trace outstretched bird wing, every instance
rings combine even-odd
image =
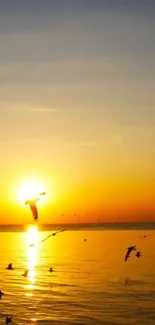
[[[132,247],[129,247],[125,256],[125,260],[126,262],[132,250],[135,250],[136,247],[134,246],[130,246]]]
[[[58,231],[51,234],[41,241],[42,242],[43,242],[49,238],[49,237],[54,236],[58,233],[65,231],[67,230],[65,229]]]
[[[53,233],[52,235],[54,236],[59,233],[62,232],[66,231],[66,229],[62,229],[64,230],[60,230],[58,231]]]
[[[31,202],[30,204],[30,208],[31,210],[35,221],[38,220],[38,212],[35,202]]]
[[[42,242],[46,241],[48,238],[52,236],[52,234],[51,234],[42,240],[40,241]]]

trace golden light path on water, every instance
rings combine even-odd
[[[28,285],[27,288],[32,289],[33,289],[33,285],[35,282],[36,271],[34,269],[37,263],[37,258],[39,239],[39,233],[37,227],[38,226],[30,226],[28,229],[26,236],[27,238],[27,254],[28,262],[27,269],[29,270],[28,275],[29,280],[31,281],[32,285]],[[33,245],[34,246],[29,246],[29,245]]]

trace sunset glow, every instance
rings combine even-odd
[[[80,217],[81,223],[90,223],[100,219],[101,222],[155,221],[155,202],[154,198],[155,188],[155,98],[153,86],[155,82],[154,63],[155,54],[154,39],[154,12],[145,0],[141,6],[139,1],[108,1],[79,1],[61,1],[47,1],[46,5],[41,1],[26,1],[22,2],[18,0],[20,6],[6,7],[0,21],[0,43],[3,50],[0,56],[0,74],[1,78],[0,97],[0,146],[1,150],[0,171],[1,186],[0,190],[1,210],[0,223],[15,224],[30,223],[31,213],[23,204],[25,200],[34,198],[42,191],[46,191],[47,195],[41,198],[37,203],[41,223],[61,223],[59,216],[65,214],[66,221],[72,224],[74,212]],[[28,11],[33,13],[27,16]]]
[[[25,200],[34,199],[42,192],[44,191],[44,186],[38,182],[36,181],[29,181],[22,184],[21,187],[18,192],[18,198],[21,203],[25,202]]]

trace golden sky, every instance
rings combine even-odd
[[[155,66],[154,62],[155,52],[154,34],[155,26],[155,9],[142,1],[140,6],[127,3],[123,6],[121,1],[112,1],[107,4],[103,1],[75,1],[73,6],[69,1],[64,2],[46,1],[36,1],[17,2],[12,5],[0,4],[1,17],[0,22],[0,143],[1,150],[0,169],[0,192],[1,204],[0,223],[20,223],[31,222],[32,217],[30,212],[19,197],[19,193],[27,182],[39,183],[47,193],[47,198],[39,207],[39,219],[41,223],[76,221],[74,213],[81,218],[81,222],[99,221],[140,221],[155,220],[155,94],[154,90],[155,74]]]

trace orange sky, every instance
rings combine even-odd
[[[40,223],[61,222],[75,222],[79,219],[73,217],[74,213],[80,217],[80,222],[113,221],[140,221],[155,220],[155,125],[154,58],[155,52],[154,41],[155,13],[143,7],[138,11],[134,5],[104,5],[104,3],[83,6],[81,1],[77,6],[58,4],[52,1],[45,5],[33,0],[32,4],[25,2],[17,8],[0,4],[3,13],[0,22],[0,42],[2,50],[0,54],[0,146],[1,150],[0,169],[0,198],[1,202],[0,223],[30,223],[32,219],[31,213],[20,197],[22,187],[29,181],[39,182],[47,193],[47,199],[39,205],[39,219]],[[25,15],[29,10],[32,15]]]

